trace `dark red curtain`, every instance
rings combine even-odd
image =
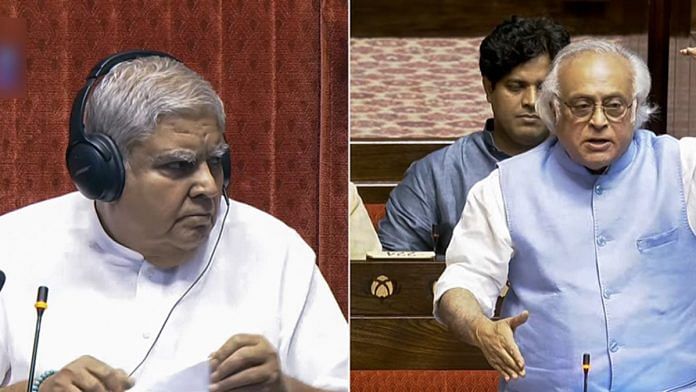
[[[347,0],[194,1],[130,0],[38,1],[0,0],[0,16],[22,18],[27,24],[26,77],[25,98],[0,99],[0,214],[28,204],[75,190],[63,164],[70,103],[91,67],[100,59],[113,52],[136,48],[162,50],[173,54],[210,81],[223,99],[228,117],[227,138],[232,147],[233,165],[232,196],[275,215],[297,230],[318,254],[318,263],[346,314],[347,298]]]

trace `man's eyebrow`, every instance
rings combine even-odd
[[[165,151],[151,158],[155,164],[160,163],[166,163],[177,160],[181,160],[189,162],[196,162],[197,157],[194,151],[183,149],[177,149]]]

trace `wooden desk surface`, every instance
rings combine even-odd
[[[351,261],[351,369],[358,370],[434,369],[487,370],[491,369],[478,349],[459,341],[432,317],[432,286],[446,266],[443,261],[409,261],[403,260],[371,261]]]

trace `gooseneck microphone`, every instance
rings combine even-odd
[[[433,252],[437,254],[437,250],[440,236],[439,226],[436,224],[432,224],[431,229],[431,237],[433,244]]]
[[[37,318],[34,339],[32,354],[30,365],[29,376],[27,386],[27,392],[31,392],[33,382],[36,363],[42,316],[47,306],[48,289],[45,285],[38,288],[37,300],[35,304],[35,307],[37,311]]]
[[[588,382],[588,375],[590,368],[590,354],[588,353],[584,353],[583,356],[583,360],[582,367],[584,375],[583,392],[587,392]]]
[[[4,285],[6,280],[6,276],[3,271],[0,270],[0,290],[2,289]]]

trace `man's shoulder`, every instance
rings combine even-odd
[[[278,218],[269,213],[243,202],[230,199],[230,212],[226,224],[229,224],[231,229],[242,232],[251,240],[258,240],[266,242],[271,241],[299,241],[304,242],[297,231]]]
[[[638,141],[639,143],[650,144],[654,146],[665,145],[671,145],[675,146],[679,144],[679,139],[676,139],[675,137],[668,134],[657,135],[652,131],[645,129],[637,129],[634,135],[634,139]]]
[[[280,273],[293,275],[295,280],[302,282],[308,281],[315,263],[315,254],[313,250],[296,231],[279,219],[257,208],[242,202],[230,200],[230,209],[226,223],[225,234],[227,245],[233,248],[238,256],[237,265],[242,265],[246,259],[253,264],[254,268],[265,270],[271,269]],[[286,268],[288,263],[292,263],[292,268]],[[246,255],[243,259],[240,255]]]
[[[477,154],[485,152],[485,144],[483,138],[483,131],[478,131],[457,139],[448,145],[430,153],[424,157],[414,162],[411,169],[409,171],[413,170],[423,172],[440,172],[444,167],[451,168],[453,164],[457,165],[458,162],[462,162],[466,159],[472,159],[471,154]]]
[[[58,221],[62,217],[69,217],[75,213],[76,208],[81,208],[90,203],[90,201],[81,196],[78,192],[73,192],[67,194],[36,202],[19,208],[0,216],[0,228],[6,227],[15,230],[19,227],[30,225],[45,225],[57,219]]]
[[[92,201],[85,198],[77,192],[37,202],[12,211],[0,217],[0,248],[4,253],[0,261],[3,270],[13,272],[20,275],[24,274],[27,270],[59,257],[60,253],[70,246],[72,240],[80,237],[88,226],[87,219]],[[22,264],[12,261],[22,259]]]

